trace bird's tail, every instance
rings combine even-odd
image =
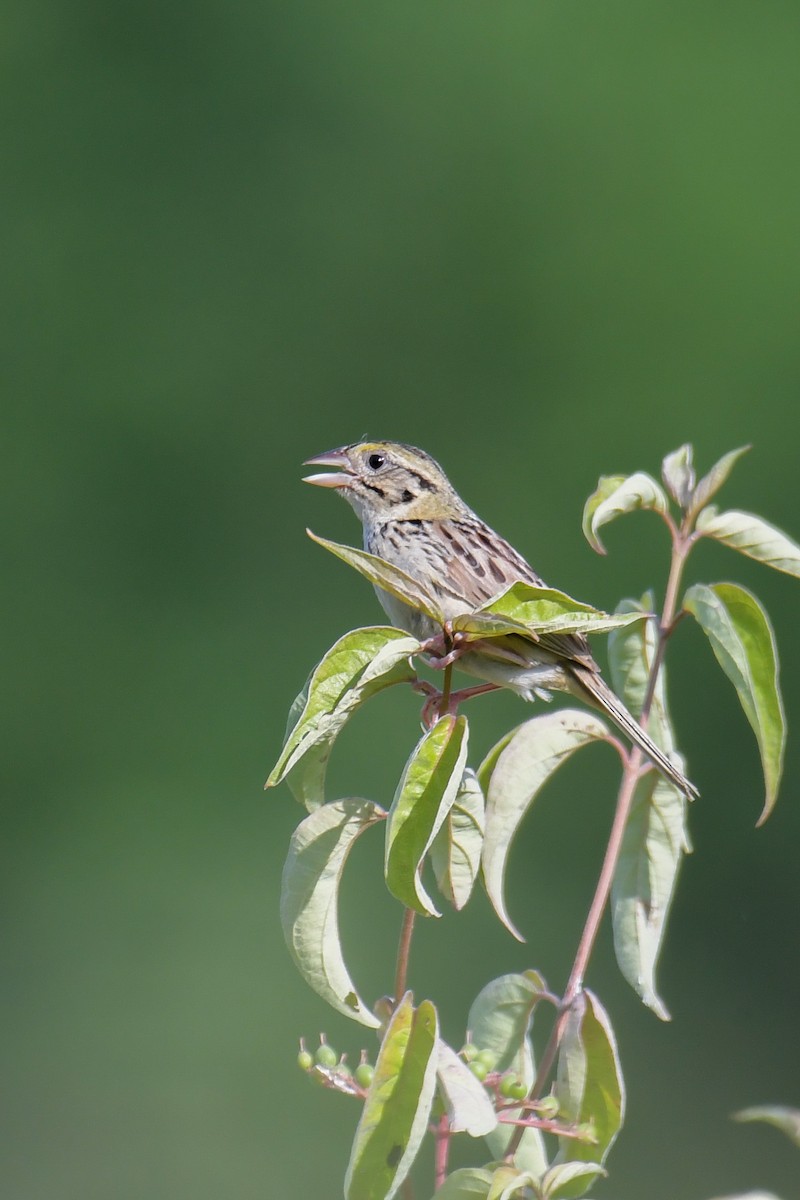
[[[588,701],[605,713],[626,736],[632,742],[641,749],[661,774],[684,793],[690,800],[698,797],[698,790],[669,759],[642,728],[619,698],[604,681],[598,672],[574,664],[570,673],[575,683],[575,694],[580,698]]]

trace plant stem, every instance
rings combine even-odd
[[[602,919],[607,905],[644,756],[639,747],[632,747],[626,758],[611,829],[599,877],[558,1014],[541,1059],[529,1099],[535,1100],[540,1098],[556,1060],[566,1021],[573,1003],[580,993]],[[668,639],[676,622],[675,608],[683,569],[691,541],[675,529],[670,568],[658,630],[657,640],[639,720],[641,727],[646,728]],[[524,1132],[524,1126],[518,1126],[508,1143],[505,1158],[510,1161],[516,1152]]]
[[[439,713],[440,717],[445,716],[448,712],[450,700],[452,672],[453,668],[451,663],[445,668],[439,708]]]
[[[395,1004],[399,1003],[406,990],[409,959],[411,942],[416,914],[414,910],[406,908],[404,912],[397,955],[394,988]]]
[[[654,657],[651,665],[646,692],[643,702],[639,723],[646,728],[655,693],[658,678],[664,658],[667,642],[678,619],[675,612],[682,574],[688,552],[692,544],[691,539],[684,536],[682,532],[676,532],[673,538],[673,548],[669,574],[666,587]]]
[[[451,1134],[449,1120],[446,1113],[440,1118],[435,1135],[435,1186],[437,1190],[442,1186],[446,1178]]]

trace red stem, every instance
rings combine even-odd
[[[644,755],[634,746],[626,756],[614,817],[598,881],[578,946],[560,1009],[541,1059],[529,1099],[534,1100],[540,1098],[555,1063],[567,1018],[572,1005],[582,989],[588,965],[608,900]],[[692,539],[672,525],[673,545],[670,569],[658,631],[657,642],[639,721],[641,727],[646,728],[668,639],[676,622],[675,611],[681,576]],[[505,1157],[509,1161],[516,1152],[524,1132],[524,1125],[515,1130],[508,1144]]]
[[[437,1190],[444,1184],[447,1174],[447,1170],[450,1140],[451,1136],[449,1121],[447,1115],[443,1114],[440,1119],[435,1134],[435,1189]]]
[[[397,954],[394,990],[395,1004],[399,1003],[406,990],[411,941],[412,937],[416,913],[411,908],[405,908]]]

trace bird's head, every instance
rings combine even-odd
[[[321,473],[306,477],[306,482],[338,490],[352,506],[364,524],[378,525],[390,520],[439,520],[461,515],[468,511],[438,464],[426,452],[402,443],[387,441],[358,443],[333,450],[306,460],[305,465],[338,467],[337,473]]]

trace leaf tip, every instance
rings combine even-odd
[[[768,797],[760,814],[755,824],[755,828],[760,828],[764,825],[771,814],[774,806],[774,797]]]

